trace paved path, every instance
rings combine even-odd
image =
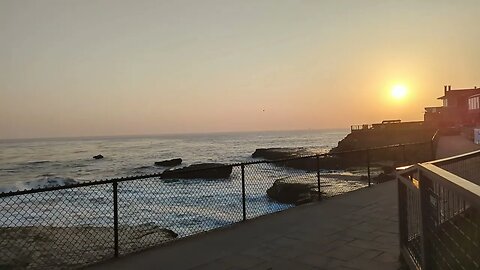
[[[393,181],[339,196],[320,202],[297,207],[275,214],[265,216],[218,230],[181,240],[172,244],[113,260],[91,267],[91,269],[206,269],[293,269],[297,270],[308,269],[380,269],[384,270],[399,269],[400,265],[398,261],[399,255],[397,194],[396,182]]]
[[[461,154],[473,151],[480,150],[480,145],[476,145],[470,140],[461,135],[455,136],[441,136],[439,139],[437,148],[436,153],[436,159],[444,158]]]

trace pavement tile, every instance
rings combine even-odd
[[[251,268],[248,269],[250,270],[318,270],[318,268],[296,261],[293,261],[285,259],[278,259],[274,261],[265,262],[261,264],[255,266]]]
[[[370,224],[368,222],[364,222],[359,224],[354,227],[356,230],[368,233],[375,231],[375,227],[374,227]]]
[[[325,256],[332,257],[341,260],[346,261],[351,260],[357,257],[365,251],[363,248],[352,247],[350,246],[345,245],[338,247],[331,250],[325,254]]]
[[[372,232],[368,233],[363,231],[360,231],[355,228],[349,228],[338,234],[342,236],[343,237],[350,237],[352,240],[359,239],[370,241],[371,241],[377,237],[379,235],[374,233],[376,232]]]
[[[399,261],[399,255],[401,254],[383,253],[378,256],[377,256],[372,259],[379,262],[392,263],[390,262],[395,262]]]
[[[361,259],[370,260],[378,256],[383,253],[385,252],[377,250],[371,249],[369,250],[367,250],[360,255],[359,258]]]
[[[348,243],[347,245],[350,246],[354,247],[368,250],[372,248],[372,242],[367,240],[359,239],[355,239],[355,240]]]
[[[244,255],[255,257],[266,261],[271,260],[277,256],[273,247],[265,245],[261,245],[263,246],[255,247],[240,251],[243,256]]]
[[[389,244],[399,244],[399,236],[397,235],[382,235],[373,239],[374,242]]]
[[[280,237],[278,238],[277,238],[268,242],[269,244],[270,245],[274,247],[289,247],[302,242],[299,240],[286,237]]]
[[[304,249],[288,247],[281,247],[274,249],[271,253],[272,257],[277,258],[284,258],[289,259],[294,258],[301,255],[306,253],[306,250]]]
[[[235,268],[223,262],[219,261],[215,261],[211,262],[204,264],[191,268],[189,269],[192,270],[234,270]]]
[[[388,263],[365,259],[359,257],[357,258],[343,263],[342,266],[349,267],[354,269],[363,270],[376,270],[395,269],[399,269],[400,267],[400,263],[399,261],[393,262]]]
[[[298,257],[294,259],[294,261],[320,268],[321,269],[327,269],[340,266],[342,265],[342,261],[335,258],[330,257],[323,255],[315,254],[311,253],[309,254],[305,254]]]
[[[232,255],[219,259],[219,262],[224,263],[224,264],[234,268],[246,269],[262,263],[266,261],[257,257],[241,254],[235,254],[237,255]]]

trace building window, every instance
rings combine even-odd
[[[468,106],[469,110],[471,110],[480,109],[480,98],[478,95],[477,97],[469,98],[468,101]]]

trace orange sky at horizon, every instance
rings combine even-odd
[[[292,1],[129,1],[125,0],[113,1],[6,1],[0,3],[0,139],[15,138],[218,132],[225,131],[244,131],[346,128],[354,124],[379,122],[386,119],[422,120],[424,107],[442,105],[436,98],[443,95],[443,85],[449,84],[454,88],[471,88],[479,83],[480,59],[478,21],[480,2],[467,0],[460,4],[453,1]],[[405,85],[409,93],[402,100],[390,96],[394,85]]]

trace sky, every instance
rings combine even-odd
[[[480,29],[480,0],[451,1],[439,0],[410,1],[368,0],[303,1],[261,0],[223,1],[69,0],[50,1],[0,0],[0,139],[18,138],[120,135],[275,130],[345,128],[355,124],[378,122],[386,119],[423,120],[423,107],[441,105],[437,98],[443,94],[443,84],[462,89],[480,85]],[[395,100],[390,94],[392,87],[399,84],[408,88],[407,97]]]

